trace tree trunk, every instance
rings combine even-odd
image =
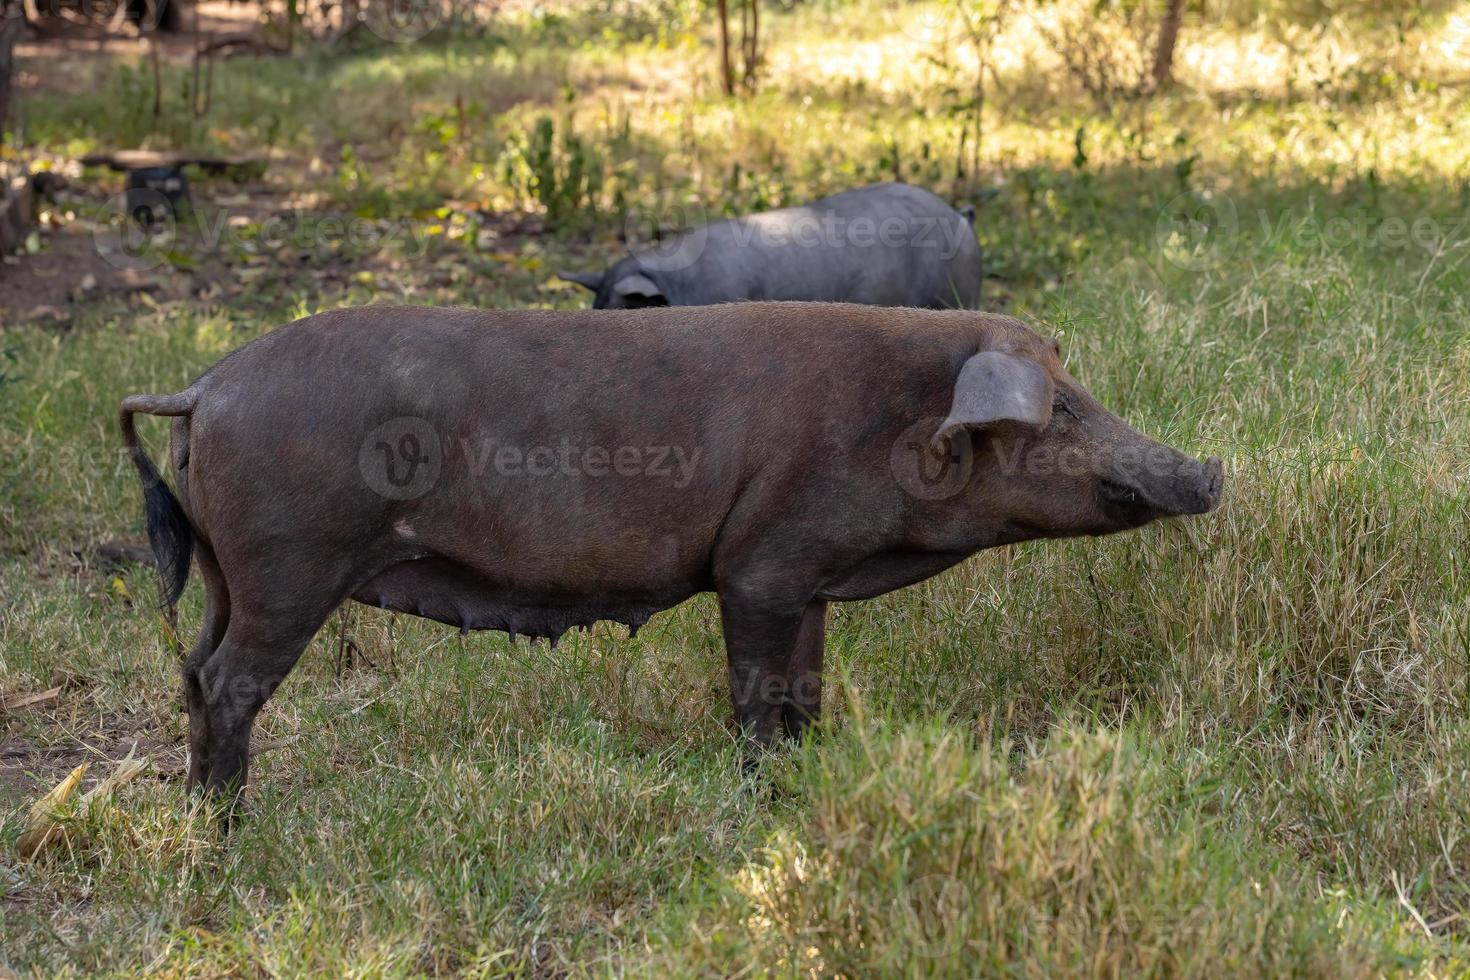
[[[718,0],[717,5],[719,24],[719,40],[721,67],[721,84],[723,93],[728,96],[734,95],[734,77],[729,45],[729,31],[728,0]]]
[[[11,98],[11,88],[13,76],[13,46],[24,27],[24,20],[20,0],[0,0],[0,135],[5,131]]]
[[[1154,90],[1162,89],[1172,83],[1172,66],[1180,28],[1183,10],[1183,0],[1167,0],[1162,20],[1151,73],[1152,86]]]
[[[0,167],[0,254],[10,255],[22,245],[33,223],[32,195],[29,180],[25,177],[12,175],[5,167]],[[17,0],[0,0],[0,138],[4,134],[10,118],[9,112],[12,106],[13,60],[14,46],[25,26],[21,3]]]
[[[755,88],[757,71],[759,64],[759,19],[758,8],[759,0],[745,0],[748,4],[750,20],[748,34],[742,39],[745,41],[743,82],[747,89],[751,90]]]

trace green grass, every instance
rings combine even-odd
[[[117,451],[114,408],[124,393],[179,389],[222,354],[307,309],[404,294],[448,302],[569,305],[582,298],[543,283],[555,260],[607,260],[618,209],[684,195],[715,214],[871,179],[891,169],[893,144],[911,177],[980,198],[992,304],[1061,335],[1069,368],[1109,406],[1154,436],[1227,459],[1228,497],[1218,514],[1097,541],[1045,542],[984,554],[916,588],[836,609],[829,630],[831,716],[811,745],[780,750],[745,777],[731,733],[717,612],[707,596],[658,617],[634,640],[607,624],[549,651],[359,607],[345,628],[369,661],[337,673],[338,622],[328,626],[262,716],[258,738],[287,740],[258,761],[243,819],[224,841],[173,776],[135,781],[54,852],[33,864],[12,857],[28,803],[65,770],[8,771],[0,830],[0,963],[20,972],[235,974],[1043,975],[1048,974],[1458,975],[1470,968],[1470,467],[1470,201],[1465,190],[1467,112],[1458,93],[1425,85],[1296,99],[1195,86],[1136,108],[1096,109],[1057,82],[1046,98],[1021,76],[987,121],[987,169],[960,182],[941,80],[892,89],[854,81],[858,68],[801,55],[896,38],[850,7],[821,6],[773,18],[774,60],[811,66],[736,104],[708,91],[707,50],[688,43],[618,45],[569,23],[511,46],[463,41],[280,63],[264,85],[249,61],[228,64],[213,130],[255,138],[258,103],[278,105],[281,167],[336,208],[361,208],[369,185],[385,215],[454,197],[538,212],[522,172],[494,164],[545,113],[582,136],[607,167],[586,227],[491,245],[501,259],[450,240],[374,282],[331,292],[305,276],[224,302],[84,309],[68,333],[23,324],[0,331],[0,695],[65,684],[57,701],[1,718],[7,743],[142,747],[170,759],[186,737],[175,662],[146,568],[111,577],[70,557],[89,541],[142,535],[136,479]],[[36,99],[34,132],[52,148],[136,139],[140,123],[86,95]],[[493,91],[502,100],[470,137],[418,122]],[[1197,238],[1181,220],[1203,193],[1237,220]],[[622,88],[649,65],[698,77],[693,87]],[[308,167],[348,143],[358,148],[358,182]],[[186,638],[198,624],[200,591],[192,585],[180,611]],[[446,261],[463,273],[434,288]]]

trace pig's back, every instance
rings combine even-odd
[[[843,302],[867,305],[929,307],[974,307],[978,299],[979,250],[968,222],[944,201],[927,191],[905,184],[883,184],[843,192],[804,206],[785,208],[717,222],[690,233],[697,242],[697,260],[672,268],[660,266],[659,280],[674,305],[703,305],[747,301]]]
[[[448,401],[471,405],[495,390],[535,399],[526,412],[546,414],[561,406],[590,405],[619,416],[645,417],[645,403],[677,398],[685,415],[697,413],[699,406],[803,394],[813,384],[832,394],[831,379],[865,377],[867,384],[914,371],[937,359],[954,363],[973,350],[995,317],[963,311],[898,310],[840,303],[774,302],[627,310],[487,310],[408,307],[366,307],[325,312],[282,327],[224,357],[199,380],[202,388],[262,402],[292,396],[315,403],[363,403],[376,391],[390,391],[406,403]]]

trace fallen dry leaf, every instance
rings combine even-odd
[[[45,691],[14,695],[0,700],[0,710],[12,711],[46,702],[59,696],[63,689],[60,685]]]

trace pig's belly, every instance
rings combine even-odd
[[[351,598],[364,604],[412,614],[458,627],[463,631],[493,629],[502,630],[513,636],[545,637],[554,641],[571,628],[588,627],[600,620],[620,622],[635,632],[655,613],[679,604],[699,590],[696,584],[667,585],[657,592],[604,594],[557,593],[517,589],[487,579],[465,566],[443,558],[421,558],[397,563],[382,571],[355,591]]]

